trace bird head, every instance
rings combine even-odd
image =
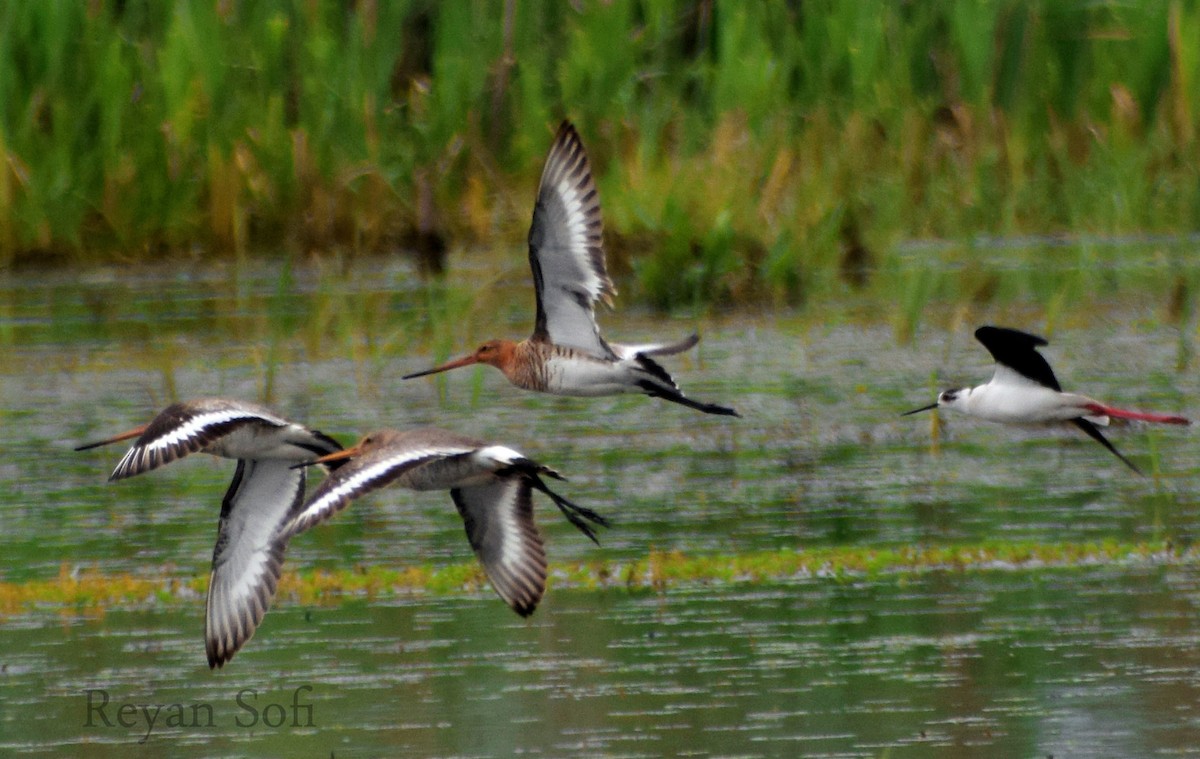
[[[938,408],[958,408],[964,403],[969,391],[968,388],[952,388],[941,392],[937,398],[937,402],[932,404],[915,409],[904,413],[902,416],[910,415]]]
[[[438,373],[465,366],[482,363],[503,369],[511,360],[515,346],[514,342],[507,340],[491,340],[484,343],[472,353],[430,369],[404,375],[401,379],[409,379]]]

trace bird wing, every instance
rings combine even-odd
[[[633,359],[636,355],[653,356],[674,355],[688,350],[699,343],[699,334],[693,333],[687,337],[671,343],[663,343],[628,345],[609,343],[610,347],[619,359]]]
[[[180,403],[172,404],[154,418],[120,461],[110,476],[111,481],[141,474],[200,450],[240,427],[250,424],[264,424],[274,426],[285,426],[289,422],[253,405],[214,400],[209,402],[186,404]]]
[[[291,442],[296,447],[306,451],[317,457],[323,456],[343,450],[343,446],[337,441],[318,430],[307,428],[301,428],[297,425],[297,434]],[[328,470],[334,470],[346,462],[340,461],[334,461],[324,466]]]
[[[544,593],[547,567],[543,542],[534,521],[531,496],[532,488],[525,476],[495,477],[487,484],[451,489],[451,496],[464,523],[468,539],[498,595],[520,616],[527,616],[533,612]]]
[[[289,537],[304,531],[330,517],[347,506],[352,500],[386,486],[411,470],[433,461],[457,455],[468,455],[474,448],[467,446],[431,446],[382,450],[352,459],[331,473],[313,493],[306,503],[289,517],[281,532]]]
[[[976,330],[975,336],[991,354],[997,363],[996,371],[991,381],[996,384],[1034,384],[1061,392],[1061,387],[1050,366],[1042,354],[1037,351],[1038,347],[1048,345],[1047,341],[1043,338],[1013,329],[985,325]]]
[[[615,357],[601,336],[594,315],[594,303],[599,299],[609,304],[616,291],[607,273],[602,245],[602,222],[599,199],[585,150],[575,129],[569,122],[563,122],[547,159],[540,183],[529,234],[529,258],[536,290],[537,314],[533,339],[576,348],[606,360]]]
[[[288,540],[278,531],[286,518],[303,500],[306,476],[304,468],[293,469],[287,461],[261,460],[239,460],[234,477],[223,500],[210,578],[206,610],[206,649],[210,667],[223,666],[251,637],[274,599]]]

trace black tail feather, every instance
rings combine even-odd
[[[1093,423],[1083,418],[1077,418],[1070,421],[1076,426],[1089,436],[1104,446],[1124,463],[1133,471],[1140,476],[1144,476],[1143,472],[1127,458],[1117,450]]]
[[[678,386],[665,368],[655,361],[650,358],[648,354],[642,353],[634,355],[634,359],[642,370],[660,381],[666,386],[678,390]]]

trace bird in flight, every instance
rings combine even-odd
[[[1187,426],[1191,421],[1180,416],[1128,410],[1110,406],[1083,395],[1064,392],[1045,358],[1037,349],[1049,343],[1043,338],[1011,328],[984,326],[976,330],[975,336],[988,350],[996,361],[996,370],[988,383],[974,387],[948,389],[938,395],[937,402],[905,413],[907,415],[938,408],[952,409],[983,420],[1014,425],[1045,425],[1059,423],[1071,423],[1109,450],[1136,473],[1142,474],[1138,467],[1116,449],[1098,427],[1108,425],[1110,418]]]
[[[417,491],[448,490],[462,520],[469,542],[497,594],[518,614],[526,617],[534,611],[545,591],[547,564],[543,542],[533,516],[532,493],[536,490],[549,498],[576,528],[598,543],[593,525],[609,526],[608,520],[590,509],[580,507],[550,489],[542,478],[564,479],[557,472],[505,446],[488,443],[435,428],[420,428],[406,431],[383,430],[369,434],[353,447],[328,454],[298,466],[344,464],[326,478],[281,532],[288,537],[303,531],[344,509],[352,500],[393,483]]]
[[[695,333],[677,342],[619,346],[602,338],[593,309],[598,300],[610,305],[616,290],[606,270],[602,238],[602,222],[599,198],[584,147],[573,125],[562,123],[544,166],[528,237],[529,255],[536,295],[536,319],[532,336],[522,341],[490,340],[468,355],[433,368],[403,376],[405,380],[479,363],[497,367],[517,388],[568,396],[598,396],[638,392],[712,414],[740,416],[733,408],[694,400],[684,395],[670,375],[654,358],[687,351],[700,341]]]
[[[343,446],[322,433],[287,420],[256,404],[219,398],[205,398],[170,405],[147,424],[101,441],[78,446],[81,451],[133,438],[137,438],[108,478],[112,481],[140,475],[196,452],[237,460],[236,470],[222,503],[207,595],[205,637],[209,667],[223,667],[253,635],[274,598],[289,537],[280,529],[295,516],[304,502],[306,471],[292,465],[341,450]],[[334,461],[326,466],[333,470],[344,462]]]

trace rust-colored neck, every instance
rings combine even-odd
[[[545,390],[546,363],[547,357],[544,343],[527,340],[516,342],[504,340],[495,342],[496,348],[493,354],[481,360],[499,369],[513,385],[525,389],[539,391]]]

